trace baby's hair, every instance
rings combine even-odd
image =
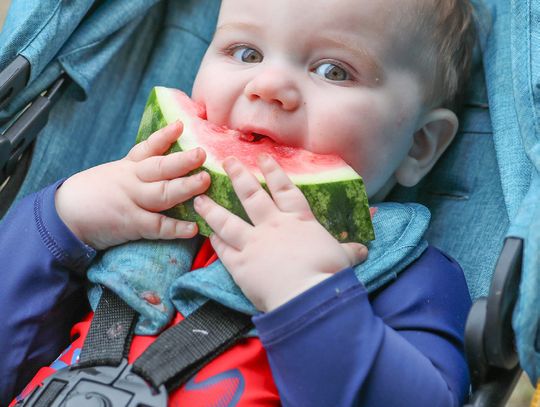
[[[469,77],[472,63],[474,49],[477,39],[474,10],[470,0],[419,0],[420,6],[417,22],[421,21],[417,28],[423,31],[425,37],[427,32],[431,50],[424,57],[429,66],[436,66],[432,84],[426,98],[431,104],[456,110],[460,108],[466,83]]]

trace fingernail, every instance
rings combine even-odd
[[[198,162],[203,157],[205,153],[203,149],[199,147],[195,149],[195,157]]]
[[[194,205],[197,207],[199,207],[204,204],[205,200],[206,197],[203,195],[198,195],[194,200]]]
[[[223,161],[223,165],[224,169],[229,170],[234,168],[237,164],[237,160],[235,157],[231,156],[229,157],[228,157]]]
[[[197,175],[197,179],[202,182],[204,182],[206,178],[207,175],[206,172],[201,172]]]
[[[262,164],[268,164],[272,162],[272,157],[268,154],[264,153],[266,154],[260,154],[258,157],[259,163]]]
[[[363,246],[359,249],[359,255],[363,258],[367,257],[369,253],[367,247]]]

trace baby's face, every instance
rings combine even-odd
[[[212,122],[245,132],[254,132],[271,138],[280,143],[306,149],[318,153],[331,153],[339,155],[363,177],[370,197],[393,183],[393,174],[411,149],[413,137],[423,112],[423,89],[403,46],[407,37],[406,29],[400,26],[400,12],[410,0],[275,0],[267,1],[245,0],[223,0],[216,33],[202,63],[193,90],[193,98],[206,106],[208,118]]]

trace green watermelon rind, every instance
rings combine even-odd
[[[365,187],[362,179],[359,177],[351,180],[330,182],[322,184],[301,184],[297,185],[306,197],[317,220],[340,242],[360,242],[366,244],[375,238]],[[211,184],[206,194],[219,204],[249,222],[250,221],[241,203],[235,193],[230,180],[223,172],[215,171],[204,166],[193,173],[203,170],[208,172],[211,178]],[[157,92],[160,88],[154,88],[149,97],[141,121],[136,140],[137,143],[147,139],[152,133],[165,126],[173,121],[171,117],[167,119],[160,105]],[[213,232],[204,219],[197,214],[193,207],[193,198],[164,212],[168,216],[178,219],[196,222],[199,228],[199,233],[204,236],[209,236]],[[190,131],[187,118],[177,117],[173,119],[185,121],[184,134]],[[181,151],[180,143],[175,143],[168,152]],[[262,186],[267,190],[265,183],[261,182]],[[348,208],[348,212],[341,209]]]

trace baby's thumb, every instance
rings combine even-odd
[[[342,246],[350,262],[350,266],[354,266],[358,264],[363,263],[367,259],[368,255],[368,250],[366,246],[359,243],[344,243],[340,245]]]

